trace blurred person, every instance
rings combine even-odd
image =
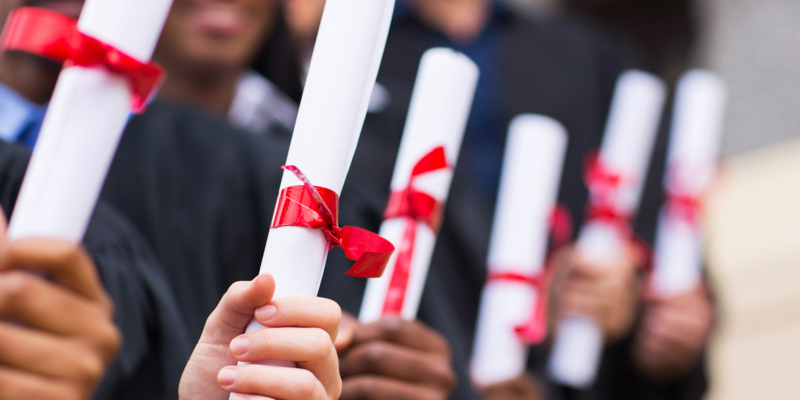
[[[278,129],[287,133],[292,131],[297,112],[297,103],[290,96],[299,97],[299,66],[291,51],[285,24],[281,17],[280,0],[175,0],[153,58],[169,71],[168,78],[160,92],[161,97],[192,106],[216,116],[228,119],[231,123],[252,133],[259,134]],[[273,75],[280,79],[277,86],[264,75]],[[255,72],[251,66],[261,69],[262,73]],[[264,58],[270,59],[267,66]]]
[[[570,137],[559,200],[569,208],[578,227],[582,222],[587,196],[582,167],[585,157],[600,144],[614,86],[619,73],[635,64],[591,30],[567,23],[525,19],[510,12],[501,3],[488,0],[400,0],[378,80],[387,89],[391,100],[385,111],[368,115],[350,177],[345,185],[340,220],[370,229],[379,227],[388,197],[391,177],[414,82],[414,72],[424,51],[433,46],[451,47],[466,54],[479,65],[481,76],[445,213],[419,315],[420,321],[443,333],[452,347],[452,359],[459,378],[452,399],[491,398],[585,398],[644,399],[674,394],[673,398],[694,398],[684,393],[705,391],[703,368],[678,375],[665,386],[642,379],[629,354],[639,313],[638,259],[632,255],[617,260],[615,269],[593,270],[568,249],[561,252],[561,281],[553,287],[555,300],[562,296],[561,306],[597,316],[609,339],[597,385],[583,393],[571,393],[547,381],[545,370],[548,345],[533,347],[528,376],[487,388],[471,388],[467,370],[481,288],[486,280],[485,260],[508,123],[512,117],[522,113],[541,113],[563,122]],[[345,310],[356,314],[363,294],[363,283],[333,274],[324,276],[320,295],[337,299]],[[347,368],[343,359],[344,398],[349,398],[347,380],[369,376]],[[641,213],[639,231],[649,238],[647,227],[657,216],[657,211]],[[653,168],[651,181],[660,187],[663,169]],[[331,264],[345,263],[341,256],[331,255]],[[389,370],[389,362],[371,361]],[[659,198],[648,200],[660,206]],[[666,144],[661,145],[658,152],[665,152]],[[372,381],[370,387],[386,382]]]
[[[300,63],[304,71],[304,75],[307,74],[314,45],[324,9],[325,0],[285,0],[285,9],[284,13],[291,35],[293,41],[298,50]]]
[[[610,0],[603,1],[585,0],[560,0],[559,3],[567,15],[577,16],[595,25],[600,29],[613,36],[633,55],[637,57],[641,63],[640,67],[659,75],[671,83],[675,82],[680,74],[694,61],[696,47],[700,26],[696,9],[699,2],[692,0]]]
[[[110,368],[95,398],[126,399],[174,399],[181,374],[208,318],[229,285],[257,275],[280,178],[280,164],[285,160],[286,146],[244,133],[215,118],[156,100],[143,115],[134,116],[121,141],[93,221],[88,230],[86,242],[119,309],[116,319],[125,340],[122,354]],[[0,60],[0,82],[15,85],[9,91],[18,97],[44,105],[49,99],[62,66],[37,57],[20,53],[5,53]],[[302,357],[298,350],[307,351],[308,370],[322,375],[311,381],[307,372],[302,376],[259,381],[302,389],[317,381],[326,398],[337,397],[337,358],[313,351],[325,351],[324,343],[316,347],[296,342],[283,346],[270,346],[267,350],[292,352],[288,357]],[[3,194],[4,205],[9,211],[23,177],[28,156],[25,151],[4,143],[0,147],[10,157],[2,171],[10,187]],[[232,390],[251,391],[246,387],[232,385],[213,367],[233,356],[204,359],[201,354],[192,364],[207,367],[187,374],[197,382],[209,380]],[[327,321],[338,327],[338,313],[304,315],[298,311],[297,317],[309,317],[299,322],[290,315],[261,321],[280,327],[286,320],[293,326],[320,326]],[[11,133],[37,131],[42,119],[23,114],[24,118],[14,118]],[[71,11],[72,17],[80,14],[82,2],[66,0],[46,3],[57,11]],[[230,321],[210,325],[206,333],[215,334]],[[267,388],[252,388],[256,392],[282,396],[286,394]],[[22,3],[7,1],[3,9],[5,14]],[[129,226],[124,217],[107,207],[113,203],[136,228]],[[81,379],[87,388],[94,383],[78,372],[73,379]],[[126,235],[138,238],[137,227],[147,242],[132,242]],[[316,313],[324,310],[317,304],[310,304]],[[300,392],[288,397],[303,397],[308,393]],[[236,358],[252,356],[238,352]],[[331,350],[333,336],[327,337]],[[286,303],[290,312],[294,303]],[[264,345],[253,348],[265,351]],[[203,373],[213,371],[211,378]]]

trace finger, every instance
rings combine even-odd
[[[343,377],[362,375],[377,375],[409,382],[422,383],[442,388],[451,388],[455,382],[455,377],[449,364],[440,357],[391,343],[372,341],[355,347],[341,359],[340,371]]]
[[[252,362],[257,362],[265,360],[274,360],[293,361],[297,362],[299,367],[309,370],[327,387],[339,384],[338,357],[330,337],[326,331],[318,328],[271,328],[249,333],[233,340],[230,346],[232,355],[237,361]]]
[[[40,277],[21,271],[9,271],[0,274],[0,316],[17,321],[27,326],[58,334],[84,338],[95,346],[107,357],[111,357],[116,350],[119,340],[119,333],[110,320],[110,315],[93,303]],[[108,323],[97,323],[102,320]]]
[[[448,394],[436,388],[416,385],[388,378],[376,376],[359,376],[343,380],[342,394],[339,400],[447,400]]]
[[[0,206],[0,243],[3,243],[7,241],[8,220],[5,211]]]
[[[30,399],[43,400],[58,400],[66,398],[87,398],[92,388],[78,388],[71,386],[64,382],[49,379],[0,366],[0,400],[26,400]]]
[[[80,246],[57,240],[41,238],[25,238],[0,245],[0,271],[12,269],[22,269],[31,270],[43,273],[56,282],[88,298],[102,303],[111,307],[111,303],[102,286],[94,264],[89,256]]]
[[[228,343],[236,337],[242,334],[254,316],[256,308],[264,306],[270,302],[274,293],[275,287],[274,279],[269,275],[260,275],[251,281],[234,283],[230,287],[208,319],[201,338],[200,343]]]
[[[307,296],[303,297],[288,297],[274,300],[269,304],[256,309],[255,314],[256,318],[262,325],[270,327],[297,327],[320,328],[328,332],[331,340],[335,340],[337,335],[342,314],[341,309],[337,303],[331,300],[317,297]]]
[[[354,344],[356,345],[371,341],[385,341],[420,350],[434,352],[442,355],[450,361],[450,347],[446,340],[436,332],[416,321],[412,322],[407,321],[395,316],[383,318],[376,322],[359,326],[354,335]]]
[[[334,343],[337,352],[342,352],[351,346],[353,342],[356,329],[358,328],[358,320],[353,316],[347,312],[343,312],[338,334]]]
[[[251,364],[235,367],[227,367],[222,369],[218,376],[218,383],[223,390],[237,393],[262,396],[284,400],[328,400],[328,395],[322,385],[310,371],[304,369],[277,367]]]
[[[101,377],[104,370],[104,360],[94,355],[88,345],[77,341],[72,341],[6,323],[0,323],[0,364],[23,371],[52,378],[60,378],[81,381],[90,385]]]

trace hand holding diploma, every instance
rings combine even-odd
[[[31,238],[9,241],[5,237],[5,217],[1,216],[0,228],[0,333],[0,400],[40,399],[90,399],[108,364],[113,360],[121,343],[120,333],[113,322],[113,306],[101,283],[92,260],[79,245],[51,239]],[[43,279],[41,275],[47,275],[51,279]]]
[[[344,321],[336,346],[340,354],[342,376],[344,380],[341,400],[381,400],[385,399],[412,400],[422,399],[439,400],[448,399],[456,383],[456,375],[451,366],[452,362],[450,345],[442,335],[418,321],[407,321],[397,316],[386,317],[368,324],[359,324],[354,317],[345,314]]]
[[[329,400],[338,398],[342,387],[336,351],[333,344],[339,330],[341,310],[334,301],[315,297],[290,297],[272,300],[276,283],[270,275],[262,275],[250,282],[238,282],[232,285],[208,320],[201,337],[182,376],[178,396],[183,400],[225,400],[233,392],[245,395],[290,400]],[[297,362],[298,369],[252,364],[236,366],[237,362],[256,362],[265,359],[292,361]],[[260,330],[246,334],[241,334],[253,318],[264,326],[272,328]]]

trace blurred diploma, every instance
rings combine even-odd
[[[489,279],[483,290],[470,369],[472,381],[480,388],[519,377],[525,372],[529,344],[520,336],[518,327],[530,322],[539,324],[537,328],[546,330],[545,318],[530,321],[535,311],[546,302],[546,292],[533,282],[543,278],[548,245],[549,219],[556,204],[567,145],[567,132],[561,124],[551,118],[539,115],[522,115],[515,118],[510,126],[487,263]]]
[[[666,86],[659,78],[643,72],[631,70],[622,74],[618,81],[601,149],[596,158],[590,165],[587,174],[587,183],[590,193],[590,212],[578,238],[577,249],[586,260],[601,268],[613,262],[620,257],[631,237],[629,222],[638,208],[654,143],[658,131],[666,95]],[[594,382],[603,346],[602,334],[595,321],[580,315],[568,316],[559,322],[548,369],[551,376],[558,383],[577,388],[586,388]]]
[[[415,320],[427,276],[439,226],[450,187],[453,171],[458,158],[479,74],[477,66],[463,54],[444,48],[433,48],[423,55],[395,168],[391,188],[392,193],[380,234],[394,244],[397,250],[391,259],[383,277],[368,282],[359,318],[362,323],[374,322],[385,315],[400,315],[407,320]]]
[[[9,228],[9,237],[13,239],[31,236],[43,236],[79,243],[83,238],[123,131],[129,117],[134,93],[129,79],[103,66],[84,67],[71,65],[61,72],[24,180]],[[171,6],[172,0],[87,0],[78,23],[79,31],[145,64],[149,62]]]
[[[702,70],[694,70],[686,73],[678,82],[669,149],[665,182],[666,201],[659,218],[659,224],[656,236],[654,268],[649,285],[656,295],[664,297],[675,296],[694,289],[701,281],[704,243],[701,225],[702,212],[701,205],[703,196],[713,183],[719,159],[722,130],[727,95],[724,81],[714,73]]]
[[[394,0],[337,0],[326,3],[286,163],[298,167],[313,185],[326,188],[338,195],[341,191],[354,154],[382,57],[394,8]],[[266,245],[261,272],[273,275],[277,284],[274,298],[297,296],[315,296],[319,288],[329,248],[328,239],[321,230],[289,226],[271,230]],[[280,190],[303,184],[294,174],[285,171]],[[248,332],[264,328],[254,320],[248,328]],[[293,363],[269,361],[271,365],[293,366]]]

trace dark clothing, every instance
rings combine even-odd
[[[462,152],[455,171],[444,220],[433,255],[430,273],[422,299],[419,316],[421,320],[446,336],[453,348],[454,364],[459,380],[453,399],[477,399],[467,372],[481,291],[486,277],[485,265],[497,190],[489,190],[476,168],[495,175],[489,180],[498,181],[509,120],[522,113],[539,113],[555,118],[567,128],[570,139],[559,198],[571,211],[576,226],[581,226],[587,195],[582,172],[585,155],[599,146],[617,77],[627,66],[613,50],[575,27],[524,20],[510,13],[497,12],[490,26],[491,34],[502,42],[489,78],[501,86],[494,91],[501,93],[500,126],[474,124],[466,132]],[[383,113],[368,116],[342,197],[340,218],[343,223],[376,231],[380,226],[416,73],[422,54],[430,47],[441,44],[441,35],[427,29],[411,16],[400,16],[391,29],[378,81],[389,90],[392,102]],[[596,386],[576,399],[661,399],[647,390],[634,395],[626,389],[632,379],[627,364],[627,346],[622,352],[610,348],[604,357],[604,370]],[[334,299],[347,311],[358,314],[365,281],[335,273],[325,273],[320,295]],[[530,364],[532,371],[544,380],[548,349],[533,348]],[[338,269],[349,262],[339,254],[330,254],[328,269]],[[560,388],[552,387],[549,398],[565,398]],[[500,148],[500,156],[481,150]],[[473,110],[472,119],[478,114],[486,110]],[[476,104],[487,104],[484,100],[476,98]]]
[[[200,336],[206,320],[232,282],[253,279],[258,273],[281,177],[280,167],[286,158],[288,142],[254,136],[234,128],[226,122],[186,108],[160,101],[150,105],[146,113],[131,120],[123,136],[103,190],[103,198],[116,207],[143,233],[161,262],[180,307],[180,320],[187,325],[192,348]]]
[[[125,218],[110,206],[101,202],[95,210],[84,240],[84,245],[96,264],[101,278],[115,305],[115,321],[123,334],[123,345],[119,355],[107,371],[95,397],[102,400],[141,399],[174,399],[180,377],[192,348],[184,325],[179,322],[179,312],[166,279],[152,252],[142,237]],[[0,202],[7,215],[11,215],[27,166],[30,155],[26,149],[0,141]]]

